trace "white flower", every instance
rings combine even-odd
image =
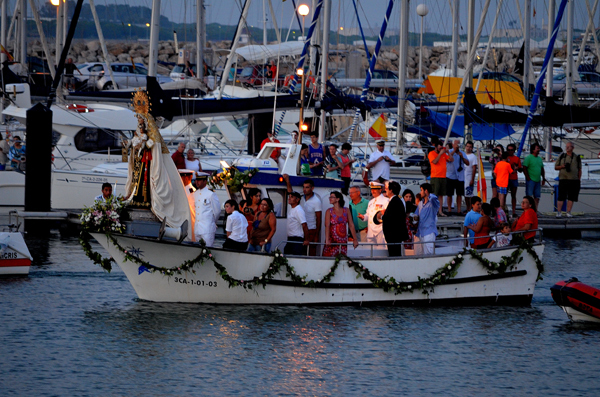
[[[263,277],[261,276],[260,275],[259,280],[262,280]]]
[[[205,248],[202,252],[202,254],[206,254],[206,250]]]
[[[413,286],[409,285],[408,284],[407,289],[411,289],[412,287]]]
[[[450,266],[447,266],[447,269],[450,270],[452,269],[452,266],[448,265]]]
[[[275,257],[279,257],[279,253],[275,253]]]
[[[462,255],[460,254],[458,254],[458,258],[462,258]]]

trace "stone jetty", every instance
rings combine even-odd
[[[108,41],[107,46],[110,62],[131,62],[148,64],[149,55],[148,42]],[[97,39],[90,41],[75,41],[72,45],[69,56],[77,63],[104,61],[100,43]],[[518,56],[519,48],[511,49],[493,49],[486,64],[488,69],[512,73]],[[428,74],[444,66],[449,64],[451,49],[446,47],[423,47],[423,67],[424,73]],[[362,59],[363,67],[368,68],[368,62],[363,47],[343,44],[330,46],[332,53],[329,67],[332,71],[345,68],[345,52],[356,51],[362,53]],[[386,70],[398,70],[398,47],[381,49],[376,68]],[[178,55],[173,41],[160,41],[159,46],[158,57],[159,61],[177,63]],[[418,73],[420,47],[409,47],[407,67],[409,78],[416,78]],[[228,49],[231,43],[227,41],[207,43],[207,61],[214,66],[218,63],[219,58],[213,51],[217,49]],[[42,46],[39,40],[32,40],[28,45],[28,55],[44,58]],[[458,66],[462,68],[466,65],[467,54],[464,50],[459,52]],[[531,57],[543,57],[546,50],[531,50]],[[195,51],[195,43],[180,45],[179,49],[191,50]],[[244,66],[252,64],[239,57],[238,66]],[[555,56],[564,57],[564,50],[555,50]],[[168,71],[169,67],[162,66],[162,72]],[[51,42],[50,47],[54,53],[54,46]],[[480,55],[483,56],[485,50],[480,50]],[[293,64],[288,67],[293,68]]]

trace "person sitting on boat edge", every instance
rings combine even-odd
[[[351,201],[349,204],[349,207],[352,214],[353,220],[356,230],[358,238],[360,242],[367,242],[367,232],[368,222],[366,217],[366,213],[368,208],[369,201],[363,198],[361,195],[360,187],[356,186],[349,187],[349,194]]]
[[[274,137],[274,135],[272,131],[268,131],[267,134],[267,138],[264,139],[261,143],[260,147],[262,150],[264,146],[268,143],[280,143],[280,141]],[[281,155],[281,148],[273,148],[272,153],[271,151],[270,158],[271,158],[278,162]]]
[[[526,231],[531,230],[538,229],[538,220],[536,207],[534,198],[530,196],[525,196],[522,201],[522,208],[524,211],[518,219],[513,222],[512,227],[513,232],[522,231]],[[536,232],[532,231],[531,232],[527,232],[522,235],[522,238],[526,241],[533,244],[535,242],[535,238]],[[517,236],[521,237],[521,235]]]
[[[112,194],[112,186],[110,183],[106,182],[102,184],[102,194],[95,197],[95,202],[106,202],[109,198],[113,197]]]
[[[297,192],[293,191],[289,193],[289,203],[291,208],[288,214],[287,231],[287,239],[288,241],[284,249],[284,254],[289,255],[306,255],[307,246],[309,245],[309,232],[304,211],[300,205],[301,195]]]
[[[386,187],[387,197],[390,199],[387,208],[377,213],[374,222],[383,224],[382,228],[388,250],[388,256],[393,257],[402,256],[402,247],[401,243],[407,241],[409,237],[406,225],[406,212],[404,200],[399,197],[401,188],[399,183],[395,181],[390,181]]]
[[[274,208],[272,200],[267,198],[261,200],[260,205],[260,209],[254,218],[249,235],[249,242],[247,250],[249,252],[257,252],[262,251],[268,253],[270,252],[272,242],[272,238],[276,232],[277,225],[275,212],[273,212]]]
[[[489,243],[488,248],[496,247],[500,247],[509,246],[511,243],[512,238],[510,225],[506,222],[502,222],[498,228],[498,231]]]
[[[171,156],[174,162],[177,169],[185,169],[186,165],[185,158],[183,154],[187,145],[183,142],[180,142],[177,149]]]
[[[301,174],[305,176],[310,176],[311,174],[309,155],[309,150],[307,145],[303,143],[301,147],[300,155],[301,153],[300,162]]]
[[[246,251],[248,245],[247,226],[246,218],[240,213],[238,204],[234,199],[230,199],[225,202],[224,209],[228,215],[225,229],[227,236],[222,248],[243,252]]]
[[[194,191],[195,213],[196,216],[194,229],[195,241],[204,240],[207,247],[212,247],[214,243],[216,228],[216,223],[219,218],[221,210],[218,196],[208,188],[207,183],[208,173],[197,173],[196,182],[198,190]]]
[[[342,194],[337,191],[330,192],[329,200],[333,206],[326,211],[325,221],[326,233],[326,244],[323,250],[323,256],[329,257],[333,257],[339,254],[347,255],[348,229],[353,238],[353,246],[356,250],[359,244],[352,218],[347,208],[344,207],[345,202]]]
[[[471,198],[471,208],[465,217],[463,225],[464,227],[463,234],[464,239],[465,238],[469,237],[468,243],[472,246],[474,245],[474,240],[475,232],[468,226],[472,226],[476,225],[479,220],[482,216],[481,214],[482,200],[479,196],[475,196]]]
[[[487,203],[483,203],[481,206],[481,216],[475,225],[471,225],[465,226],[470,230],[474,231],[474,243],[472,244],[472,248],[477,249],[483,249],[488,247],[490,240],[490,232],[494,229],[494,224],[490,216],[492,211],[491,205]]]
[[[416,213],[419,217],[419,222],[415,239],[415,243],[421,242],[419,244],[415,244],[415,255],[432,255],[434,252],[435,241],[438,234],[437,227],[437,214],[440,207],[440,203],[438,197],[430,191],[433,189],[430,183],[425,183],[420,185],[420,190],[421,200],[419,203]]]
[[[369,161],[366,167],[367,170],[371,170],[371,179],[382,183],[390,179],[390,166],[396,164],[391,153],[385,149],[385,141],[383,140],[376,141],[377,146],[377,150],[371,153],[369,157]]]
[[[374,198],[369,202],[366,214],[368,225],[367,238],[367,242],[371,244],[378,244],[373,246],[373,249],[386,249],[385,244],[385,238],[383,232],[383,226],[380,224],[375,224],[374,219],[375,215],[380,211],[386,209],[390,199],[382,194],[384,185],[381,183],[374,181],[370,184],[371,193]]]

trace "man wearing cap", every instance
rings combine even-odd
[[[376,141],[377,146],[377,150],[371,153],[369,158],[369,162],[366,167],[369,170],[371,170],[371,180],[378,181],[382,183],[390,179],[390,166],[396,164],[391,153],[385,149],[385,141],[383,140]]]
[[[374,217],[378,212],[386,209],[390,199],[386,197],[382,194],[383,184],[379,182],[374,181],[369,184],[373,198],[368,204],[366,215],[368,223],[367,238],[368,243],[380,244],[373,247],[375,249],[385,249],[385,238],[383,232],[382,224],[375,224]]]
[[[195,224],[195,200],[193,194],[196,190],[192,184],[192,179],[194,175],[194,171],[187,169],[180,169],[179,172],[185,190],[186,196],[188,200],[190,211],[191,218],[191,222],[192,226],[196,225]],[[193,226],[191,230],[193,231]],[[191,234],[194,235],[194,233]]]
[[[186,168],[186,164],[184,154],[183,154],[187,145],[183,142],[180,142],[178,146],[177,150],[173,153],[171,157],[173,160],[177,169],[184,169]]]
[[[194,232],[196,241],[203,239],[208,247],[212,247],[214,242],[216,230],[216,223],[220,215],[221,210],[219,200],[216,194],[207,188],[207,179],[209,174],[203,172],[197,174],[196,181],[197,190],[193,193],[195,208],[195,223]]]
[[[288,242],[284,249],[284,254],[289,255],[306,255],[307,246],[309,245],[309,231],[307,225],[306,217],[304,211],[300,205],[301,195],[297,192],[293,191],[289,193],[289,203],[291,208],[287,217],[287,238]]]

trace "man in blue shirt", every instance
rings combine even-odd
[[[472,246],[474,244],[474,240],[475,232],[472,230],[467,228],[466,226],[473,225],[477,224],[478,220],[482,217],[481,212],[482,201],[480,197],[475,196],[471,198],[471,211],[465,216],[464,225],[464,237],[469,237],[469,242]]]
[[[434,254],[434,247],[437,234],[437,215],[440,205],[437,195],[430,193],[433,189],[430,183],[423,183],[420,187],[421,200],[415,213],[419,216],[419,222],[415,239],[415,251],[416,255],[430,255]]]

